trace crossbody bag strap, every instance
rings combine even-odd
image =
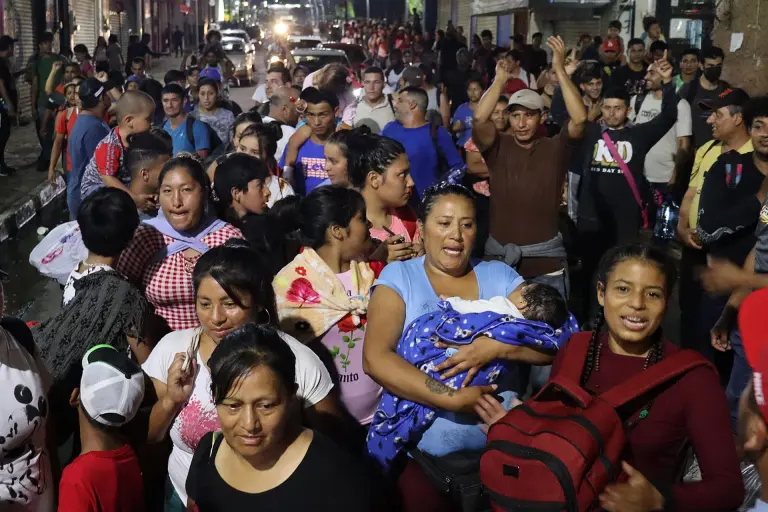
[[[602,137],[610,153],[622,172],[629,185],[635,199],[641,211],[643,222],[643,228],[648,228],[649,224],[648,213],[647,209],[644,204],[635,180],[628,166],[619,153],[616,146],[606,131],[603,131]]]

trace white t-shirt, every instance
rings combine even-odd
[[[74,282],[86,276],[99,271],[108,270],[114,270],[108,265],[104,265],[86,266],[86,269],[82,273],[78,272],[79,264],[70,274],[65,285],[63,293],[62,305],[65,306],[74,298],[76,293],[74,285]]]
[[[281,124],[282,136],[279,140],[277,144],[277,149],[275,155],[276,161],[280,161],[287,145],[288,141],[293,134],[297,130],[294,128],[284,123]],[[265,124],[271,122],[276,121],[275,119],[269,116],[265,116],[261,118]]]
[[[256,88],[252,97],[253,100],[259,103],[265,103],[269,101],[266,95],[266,84],[260,84]]]
[[[692,120],[690,104],[685,100],[680,100],[677,105],[678,115],[676,123],[651,149],[647,154],[645,159],[644,170],[647,180],[652,183],[667,183],[672,176],[675,165],[675,155],[677,151],[677,138],[692,135]],[[660,114],[662,101],[649,92],[646,96],[634,117],[633,122],[639,124],[648,122]],[[630,107],[635,111],[636,96],[631,99]]]
[[[197,362],[199,370],[196,378],[192,395],[187,403],[174,420],[170,429],[170,437],[173,443],[173,448],[169,458],[168,469],[170,480],[177,494],[183,503],[187,502],[185,484],[194,453],[200,440],[207,432],[220,430],[215,406],[210,393],[211,383],[210,373],[198,353]],[[318,356],[309,348],[291,336],[281,333],[281,337],[292,350],[296,358],[297,396],[302,399],[305,407],[313,406],[326,397],[333,387],[330,375]],[[187,351],[193,341],[197,328],[172,332],[162,338],[141,368],[147,375],[163,383],[167,382],[168,369],[177,353]]]
[[[4,437],[0,448],[0,509],[4,512],[51,512],[55,509],[50,458],[45,448],[47,415],[50,409],[46,397],[51,381],[42,363],[38,361],[4,329],[0,327],[0,380],[3,392],[0,396],[0,435]]]
[[[269,176],[267,185],[270,192],[270,198],[266,205],[271,208],[277,201],[289,196],[295,195],[295,192],[291,185],[285,180],[276,176]]]
[[[395,73],[393,69],[389,73],[387,77],[387,84],[391,89],[395,90],[399,90],[399,82],[405,68],[399,73]]]

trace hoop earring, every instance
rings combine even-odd
[[[262,313],[266,313],[267,319],[266,321],[261,321],[261,317],[257,322],[261,325],[270,325],[271,323],[271,316],[269,310],[265,308],[264,308],[260,310],[259,314],[260,318],[262,315]]]

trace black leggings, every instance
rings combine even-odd
[[[0,166],[5,166],[5,151],[11,132],[11,119],[6,110],[0,107]]]

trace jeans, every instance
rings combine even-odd
[[[749,382],[752,375],[752,371],[747,361],[745,356],[742,338],[738,329],[736,328],[730,333],[730,339],[731,349],[733,353],[733,363],[728,383],[726,387],[726,397],[729,405],[732,427],[734,433],[738,433],[738,410],[740,397]]]
[[[36,128],[38,132],[38,136],[41,146],[41,152],[38,160],[44,161],[47,169],[49,161],[50,163],[53,142],[55,123],[55,117],[52,116],[48,123],[47,135],[44,137],[39,136],[41,124],[42,123],[47,109],[45,104],[42,106],[38,106],[38,120],[36,124]]]
[[[186,512],[186,504],[182,503],[171,482],[169,477],[166,477],[165,490],[164,512]]]

